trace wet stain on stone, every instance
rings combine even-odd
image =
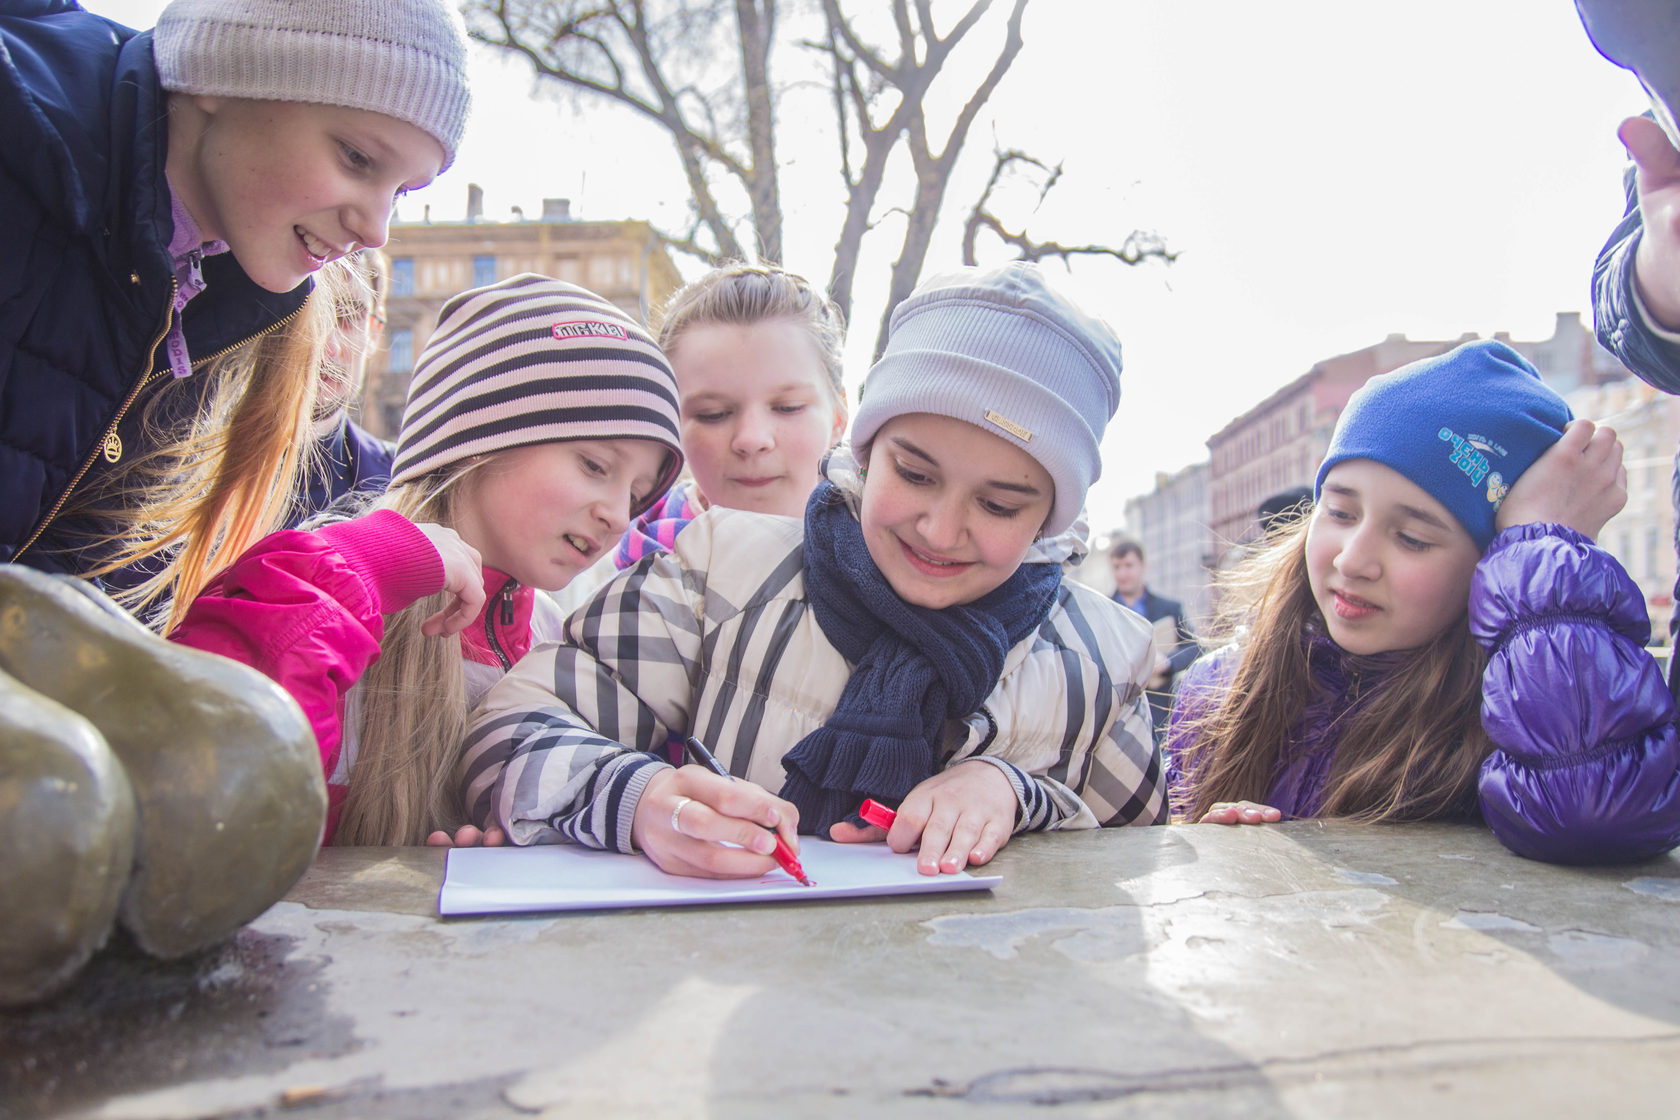
[[[1548,936],[1548,945],[1565,966],[1596,968],[1625,967],[1642,963],[1650,953],[1649,946],[1639,941],[1585,930],[1571,929]]]
[[[317,959],[290,959],[294,938],[261,933],[247,927],[219,946],[181,960],[160,961],[147,957],[120,929],[65,990],[41,1005],[0,1012],[0,1097],[19,1119],[78,1111],[115,1096],[195,1080],[282,1069],[304,1056],[331,1056],[356,1049],[349,1018],[329,1015],[323,984],[313,982],[327,962]]]
[[[1398,881],[1390,876],[1374,872],[1360,872],[1345,868],[1335,868],[1333,874],[1340,881],[1351,884],[1364,885],[1398,885]]]
[[[1635,893],[1671,902],[1680,902],[1680,880],[1667,878],[1641,877],[1622,884],[1625,888]]]
[[[1077,961],[1118,960],[1144,951],[1147,946],[1136,909],[1129,906],[1099,909],[1051,908],[996,914],[944,916],[921,924],[933,930],[929,944],[980,949],[1001,960],[1014,959],[1023,943],[1042,934],[1050,938],[1056,950]]]
[[[1445,928],[1463,929],[1481,932],[1503,932],[1542,933],[1541,928],[1525,921],[1494,912],[1458,910],[1452,918],[1440,923]]]

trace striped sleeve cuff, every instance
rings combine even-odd
[[[1017,815],[1013,833],[1042,830],[1050,823],[1052,803],[1036,779],[1028,772],[1008,761],[994,756],[982,754],[971,757],[963,762],[984,762],[994,766],[1004,773],[1017,797]]]

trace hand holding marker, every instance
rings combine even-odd
[[[795,854],[781,835],[770,829],[775,837],[774,859],[783,870],[803,885],[810,886],[815,885],[805,874]],[[690,758],[721,776],[732,781],[736,780],[697,738],[691,736],[686,739],[686,747]]]

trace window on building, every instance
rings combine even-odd
[[[1648,578],[1655,579],[1661,575],[1661,542],[1659,529],[1655,527],[1649,527],[1646,532],[1645,551],[1645,573]]]
[[[391,261],[391,295],[396,296],[413,296],[415,289],[415,261],[411,258],[396,258]]]
[[[414,347],[413,330],[406,328],[392,331],[389,344],[389,369],[393,372],[405,373],[413,370],[414,356]]]
[[[472,287],[483,287],[496,283],[496,258],[491,255],[481,255],[473,257]]]

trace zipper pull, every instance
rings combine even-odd
[[[501,621],[503,625],[511,625],[515,620],[515,616],[513,604],[513,598],[515,587],[514,581],[510,580],[504,587],[500,594],[501,602]]]
[[[203,254],[201,249],[193,249],[188,252],[187,257],[190,284],[195,290],[203,288],[201,268]]]

